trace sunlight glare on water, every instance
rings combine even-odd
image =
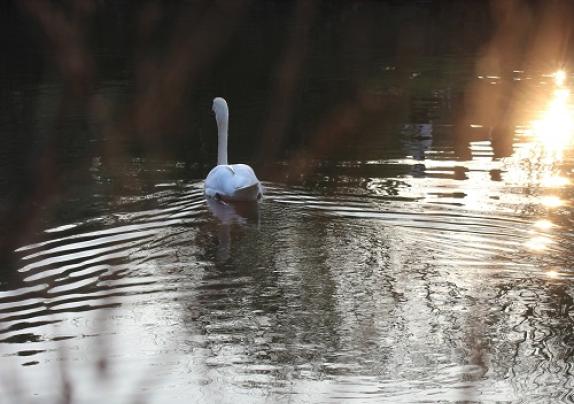
[[[553,228],[555,225],[550,221],[546,219],[540,219],[534,223],[534,226],[538,228],[543,230],[547,230]]]
[[[572,103],[570,99],[570,90],[565,86],[566,82],[566,72],[562,69],[553,74],[555,86],[551,99],[539,118],[532,122],[532,126],[531,133],[534,139],[544,145],[548,149],[558,153],[572,142],[574,133],[574,111]]]

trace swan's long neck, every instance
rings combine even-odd
[[[224,111],[221,115],[223,116],[218,116],[217,122],[218,130],[218,158],[217,165],[228,165],[228,152],[227,154],[228,146],[228,112]]]

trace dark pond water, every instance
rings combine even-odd
[[[0,153],[1,264],[0,279],[0,389],[2,402],[148,402],[246,403],[278,402],[573,402],[574,288],[573,252],[574,130],[568,48],[571,5],[567,2],[454,2],[442,1],[384,2],[69,2],[65,6],[33,1],[0,6],[5,59],[0,70],[0,132],[4,145]],[[204,199],[202,180],[216,160],[216,126],[210,111],[213,96],[226,96],[231,108],[230,160],[252,163],[265,186],[265,198],[257,205],[230,206]]]

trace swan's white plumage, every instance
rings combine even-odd
[[[245,164],[235,164],[231,165],[227,164],[228,115],[229,115],[227,104],[223,98],[218,97],[213,100],[213,110],[215,114],[218,128],[218,165],[211,170],[205,181],[205,194],[209,197],[219,198],[231,201],[255,201],[262,197],[262,188],[252,168]]]

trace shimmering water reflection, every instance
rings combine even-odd
[[[318,402],[367,401],[418,402],[571,400],[572,320],[573,297],[571,198],[572,188],[571,105],[564,93],[567,83],[556,74],[557,97],[539,111],[542,120],[518,123],[512,132],[511,153],[498,158],[498,146],[488,125],[472,124],[465,152],[443,138],[454,130],[450,124],[406,124],[395,130],[404,139],[399,150],[389,149],[376,160],[310,160],[296,182],[288,173],[265,183],[266,197],[260,205],[224,205],[204,200],[201,183],[167,169],[166,181],[116,197],[99,215],[47,226],[35,241],[17,249],[19,283],[0,292],[0,350],[2,358],[1,390],[17,402],[46,402],[71,397],[81,402],[96,402],[105,388],[107,398],[116,402],[136,397],[153,402]],[[88,206],[105,178],[105,161],[94,159],[91,169],[94,191],[85,198],[61,203]],[[152,162],[134,161],[135,177],[157,169]]]

